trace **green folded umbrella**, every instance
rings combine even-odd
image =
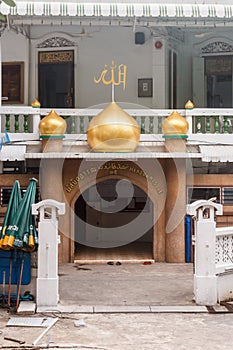
[[[19,181],[17,179],[14,183],[11,193],[7,209],[0,234],[0,248],[3,249],[9,249],[7,245],[9,237],[9,236],[6,231],[7,231],[7,228],[12,227],[14,226],[15,222],[16,215],[18,211],[19,206],[22,199]]]
[[[36,217],[32,215],[31,210],[32,204],[35,203],[36,191],[36,186],[37,180],[33,178],[34,179],[30,179],[30,183],[19,205],[15,216],[14,225],[8,226],[6,229],[6,235],[9,237],[6,245],[9,249],[13,248],[19,250],[33,251],[37,246],[38,242],[38,238],[36,230],[35,218]]]

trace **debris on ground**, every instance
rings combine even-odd
[[[77,270],[82,270],[89,271],[87,270],[91,271],[91,268],[83,267],[79,267],[78,265]]]
[[[44,321],[45,321],[45,318],[35,317],[12,317],[14,318],[10,318],[7,323],[6,326],[17,327],[47,327],[47,326]]]
[[[34,346],[38,344],[39,342],[43,337],[55,324],[59,319],[60,318],[50,318],[48,319],[44,322],[46,326],[46,328],[41,334],[33,343]]]
[[[74,326],[77,327],[85,327],[86,325],[85,321],[82,319],[78,320],[75,320],[74,322]]]
[[[91,271],[92,269],[88,267],[84,266],[84,264],[78,264],[73,266],[76,268],[78,269],[76,270],[80,270]]]
[[[120,266],[121,264],[121,262],[120,261],[114,262],[115,261],[110,261],[106,263],[109,265],[113,265]]]
[[[6,340],[10,341],[15,342],[21,345],[26,343],[25,342],[24,340],[20,340],[12,337],[5,336],[4,339],[5,340]]]

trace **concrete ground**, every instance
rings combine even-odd
[[[59,316],[59,320],[51,329],[49,333],[42,338],[37,347],[33,348],[39,349],[47,347],[58,349],[71,349],[91,350],[95,349],[106,350],[181,350],[189,348],[196,350],[209,349],[218,350],[232,350],[233,338],[233,319],[232,314],[210,314],[206,313],[188,314],[179,313],[171,314],[156,313],[130,314],[120,313],[122,314],[57,314],[49,315],[54,317]],[[43,328],[11,327],[5,327],[7,320],[10,316],[4,311],[0,311],[0,329],[3,333],[0,336],[0,348],[17,349],[31,349],[33,341],[43,332]],[[6,335],[26,342],[22,345],[4,339]],[[83,320],[85,325],[81,327],[74,327],[74,320]],[[39,314],[34,317],[43,316]]]
[[[155,263],[150,265],[136,264],[108,265],[109,264],[91,265],[64,264],[59,267],[60,284],[60,301],[62,305],[68,305],[73,304],[85,306],[121,306],[126,305],[130,306],[187,305],[193,305],[193,264],[177,264]]]
[[[108,350],[181,350],[189,347],[194,350],[211,349],[232,350],[233,338],[233,316],[226,308],[220,306],[215,314],[209,313],[205,306],[197,308],[193,301],[192,264],[157,264],[150,265],[90,265],[80,266],[73,264],[65,264],[59,267],[61,305],[66,312],[59,313],[58,309],[48,313],[39,312],[31,316],[10,314],[6,309],[0,309],[0,349],[34,349],[51,348],[55,349]],[[20,327],[6,327],[7,321],[13,317],[29,317],[58,318],[57,322],[35,347],[31,344],[43,333],[44,328]],[[21,344],[5,339],[5,337],[11,337],[26,342]],[[74,321],[79,321],[82,326],[76,327]],[[79,308],[80,312],[74,312],[75,308]]]

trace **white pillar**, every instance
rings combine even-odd
[[[35,114],[34,112],[32,116],[33,122],[33,133],[38,135],[38,140],[40,136],[39,128],[39,124],[41,119],[40,118],[40,111],[38,108],[35,112]]]
[[[153,86],[153,91],[152,108],[166,108],[167,103],[166,94],[166,88],[168,79],[167,78],[167,72],[168,68],[166,60],[167,51],[166,50],[165,41],[161,38],[157,38],[154,40],[152,40],[153,45],[152,50],[152,66]],[[155,45],[156,41],[161,42],[162,46],[160,48],[156,48]]]
[[[193,134],[193,122],[192,109],[191,111],[187,109],[185,111],[186,120],[188,123],[189,127],[187,133],[188,137],[189,136]]]
[[[2,52],[1,47],[1,39],[0,41],[0,108],[2,105],[2,55],[1,50]],[[0,35],[1,37],[1,33]]]
[[[196,216],[195,235],[195,263],[194,286],[195,303],[199,305],[215,305],[217,302],[217,281],[215,260],[216,248],[216,230],[215,213],[222,216],[222,205],[208,201],[200,200],[202,201],[197,201],[187,206],[187,214]]]
[[[36,297],[37,307],[44,306],[52,307],[57,306],[59,299],[59,293],[58,286],[59,288],[58,271],[58,245],[59,241],[58,230],[58,223],[57,214],[62,215],[65,213],[65,204],[52,200],[48,199],[32,205],[32,215],[38,215],[38,209],[40,215],[39,230],[38,234],[39,238],[38,253],[38,264],[37,287]]]

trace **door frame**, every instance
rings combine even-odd
[[[49,50],[49,49],[44,51],[40,50],[38,50],[38,83],[37,87],[38,89],[38,93],[37,95],[40,102],[39,89],[40,75],[39,77],[40,66],[43,66],[43,63],[39,63],[39,58],[40,54],[44,52],[48,53],[53,52],[72,52],[73,58],[72,64],[73,78],[74,83],[73,86],[74,91],[73,92],[73,101],[72,103],[74,107],[75,103],[75,82],[74,65],[75,61],[74,56],[74,50],[68,48],[64,48],[61,50]],[[68,71],[67,72],[69,76],[69,68],[68,64],[72,62],[71,61],[69,62],[62,62],[67,64]],[[46,64],[50,65],[51,64],[52,66],[53,63],[44,63],[46,66]],[[70,71],[70,81],[72,80],[71,73]],[[64,108],[75,108],[73,107],[61,107]],[[59,64],[59,61],[55,62],[54,63],[55,64]],[[68,82],[68,75],[67,77],[67,84]]]
[[[192,63],[192,73],[193,79],[192,84],[193,98],[196,102],[197,107],[205,108],[207,104],[207,79],[204,68],[205,62],[205,58],[209,57],[218,56],[231,56],[233,57],[232,50],[228,50],[227,47],[232,48],[233,46],[233,40],[223,37],[213,37],[195,44],[194,45],[194,52],[197,53],[193,56]],[[232,102],[233,100],[233,71],[232,73]],[[215,43],[220,43],[224,44],[221,49],[221,45],[215,47]],[[197,82],[199,87],[200,88],[196,88]],[[209,46],[209,50],[204,50]]]
[[[84,187],[82,192],[78,187],[76,192],[69,204],[71,209],[69,214],[70,228],[70,262],[74,262],[75,250],[75,203],[79,197],[86,189],[97,183],[88,183],[88,185]],[[153,233],[152,242],[152,251],[153,259],[158,262],[163,261],[159,256],[160,255],[158,250],[161,248],[161,243],[165,251],[165,235],[159,232],[159,225],[163,226],[164,216],[164,209],[163,209],[157,221],[153,223],[152,229]],[[134,181],[134,179],[130,177],[114,176],[114,178],[121,179],[126,179],[130,181],[137,186],[146,193],[147,193],[144,187],[141,183]],[[153,206],[153,221],[155,215],[158,210],[156,202],[153,198],[149,197]],[[97,182],[101,182],[113,178],[110,175],[99,178]]]
[[[72,37],[64,33],[56,32],[51,32],[38,39],[31,39],[32,44],[31,47],[31,56],[30,79],[30,84],[31,88],[29,94],[30,94],[29,99],[29,103],[38,97],[39,89],[39,61],[38,63],[39,56],[39,52],[46,51],[74,51],[74,108],[77,108],[77,93],[78,89],[77,74],[77,56],[78,48],[74,42]],[[67,46],[49,47],[38,47],[40,44],[49,39],[57,38],[60,37],[67,41],[72,43],[74,45]]]

